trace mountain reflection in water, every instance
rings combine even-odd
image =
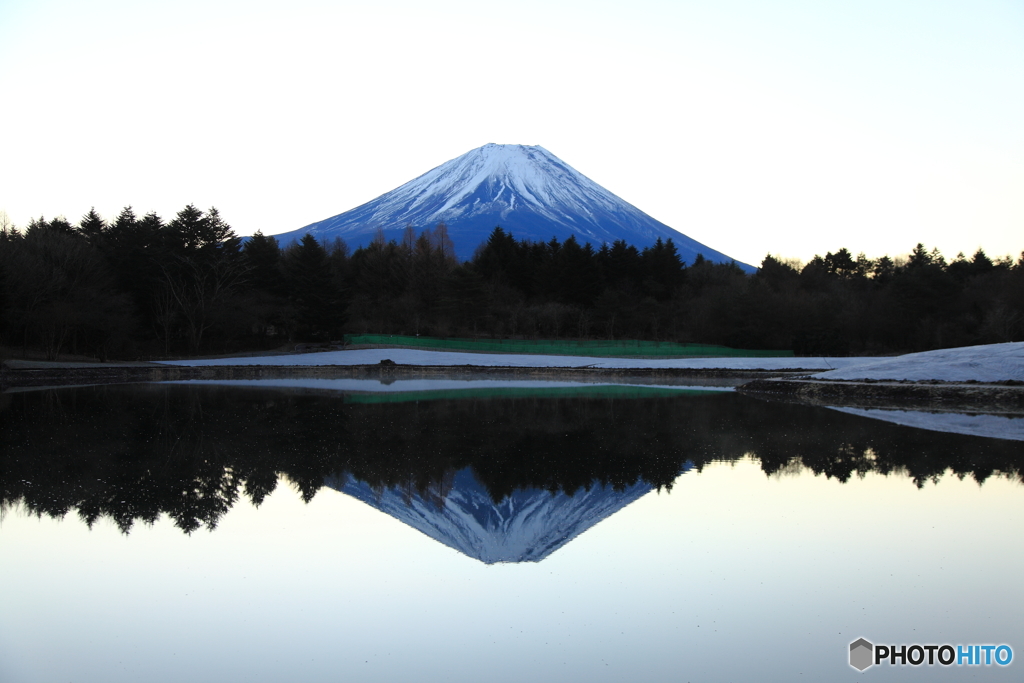
[[[440,541],[484,562],[540,560],[594,524],[653,489],[670,489],[683,469],[748,457],[757,459],[766,474],[803,469],[842,481],[869,472],[903,475],[920,487],[949,473],[982,481],[994,475],[1020,480],[1024,462],[1019,443],[921,430],[821,408],[764,402],[732,393],[604,394],[564,397],[553,391],[535,395],[460,398],[419,396],[421,400],[376,402],[345,394],[296,389],[160,385],[123,385],[33,391],[0,395],[0,505],[4,511],[19,506],[34,514],[60,518],[74,510],[87,525],[107,516],[127,533],[136,522],[152,523],[165,513],[184,532],[213,527],[242,495],[258,506],[283,478],[308,502],[325,486],[333,486],[387,512]]]
[[[624,508],[652,490],[651,485],[643,480],[621,489],[599,483],[571,493],[547,491],[535,488],[519,488],[499,501],[494,501],[469,468],[453,473],[438,485],[422,490],[396,486],[377,491],[363,481],[334,477],[328,479],[327,485],[371,505],[443,544],[484,563],[540,561],[604,519]]]

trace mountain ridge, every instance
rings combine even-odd
[[[444,222],[461,261],[467,259],[498,225],[519,240],[548,241],[553,237],[563,241],[573,234],[580,242],[589,242],[596,247],[622,240],[639,248],[653,245],[657,239],[672,239],[684,261],[692,263],[698,253],[715,262],[730,262],[734,259],[689,237],[655,219],[583,175],[541,146],[489,143],[442,164],[395,189],[350,210],[275,237],[285,245],[309,233],[321,240],[341,237],[353,248],[368,244],[380,230],[387,239],[398,239],[409,224],[418,232]],[[738,264],[746,270],[754,270],[746,264]]]

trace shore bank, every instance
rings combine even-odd
[[[738,392],[776,400],[780,399],[821,406],[861,408],[891,408],[895,407],[946,412],[977,412],[1024,415],[1024,382],[1009,380],[989,383],[973,382],[947,382],[936,380],[904,381],[841,381],[810,378],[776,378],[756,378],[736,388]]]
[[[389,380],[403,379],[458,378],[522,378],[585,381],[617,380],[736,379],[738,384],[744,380],[789,374],[807,374],[807,369],[760,370],[717,368],[601,368],[585,367],[512,367],[465,365],[457,366],[424,366],[395,364],[353,365],[205,365],[198,366],[97,364],[87,367],[79,363],[63,367],[56,363],[47,363],[48,367],[27,367],[5,368],[0,375],[0,385],[5,389],[123,383],[205,380],[306,379],[330,379],[353,378]]]
[[[578,357],[519,354],[473,354],[402,349],[368,349],[267,356],[118,363],[6,361],[0,373],[0,386],[10,391],[20,388],[140,382],[319,379],[375,379],[387,383],[401,379],[526,379],[556,381],[658,383],[680,384],[690,380],[719,380],[747,395],[822,405],[861,408],[902,408],[941,411],[993,412],[1024,416],[1024,343],[1018,342],[932,351],[889,358],[690,358],[656,359]]]
[[[1024,415],[1024,383],[1011,380],[999,383],[920,381],[829,381],[810,378],[806,369],[777,370],[684,368],[505,367],[465,365],[461,366],[369,365],[327,365],[303,366],[238,365],[176,366],[149,364],[24,363],[14,368],[6,367],[0,375],[0,387],[7,390],[86,385],[154,382],[296,379],[376,379],[384,382],[414,379],[523,379],[591,382],[616,381],[676,383],[688,380],[734,380],[735,391],[772,400],[785,400],[816,405],[874,408],[898,407],[939,411],[962,411]]]

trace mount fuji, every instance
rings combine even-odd
[[[493,143],[474,149],[433,169],[415,179],[356,208],[293,231],[275,235],[284,246],[310,233],[320,241],[341,237],[353,248],[367,245],[381,229],[387,239],[400,240],[403,230],[410,225],[418,232],[444,221],[460,260],[467,260],[497,225],[520,240],[547,241],[554,237],[563,241],[572,235],[597,247],[620,240],[640,248],[653,245],[657,239],[672,239],[682,259],[691,264],[699,253],[713,262],[729,262],[735,260],[661,223],[594,182],[540,146]],[[746,270],[754,270],[749,265],[739,264]]]

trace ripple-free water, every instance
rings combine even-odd
[[[848,644],[861,636],[877,643],[1008,643],[1021,657],[1024,559],[1018,539],[1024,536],[1024,449],[1019,441],[926,430],[827,409],[769,402],[705,388],[559,385],[465,386],[408,391],[319,387],[144,385],[51,390],[0,395],[0,553],[0,681],[395,681],[589,681],[898,680],[909,676],[1014,680],[1019,661],[1007,667],[874,667],[861,675],[847,664]]]

